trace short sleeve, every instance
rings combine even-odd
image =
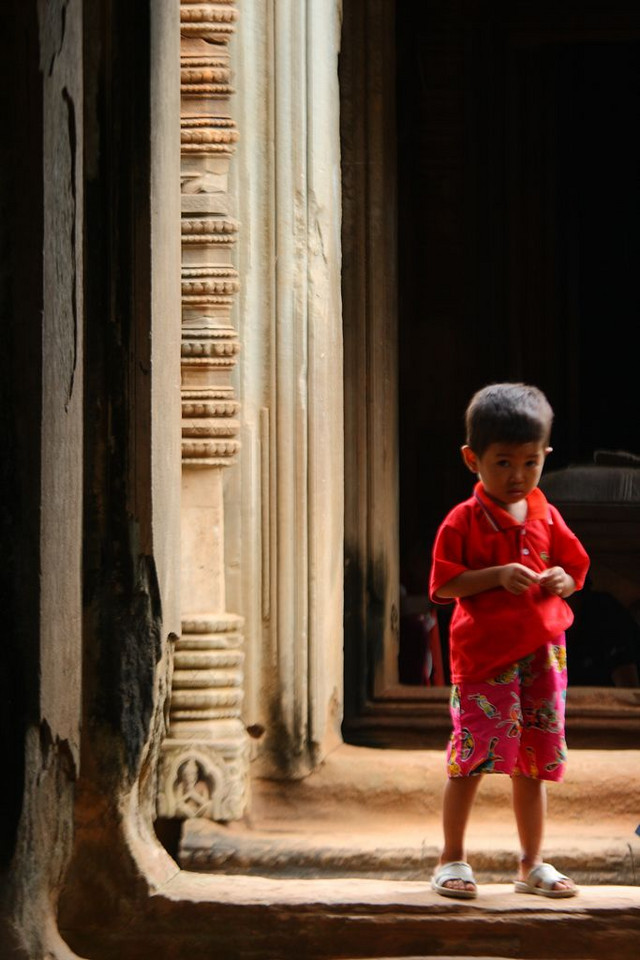
[[[465,572],[468,568],[463,561],[463,549],[464,541],[461,530],[449,524],[446,519],[437,532],[433,550],[429,589],[431,602],[444,604],[452,602],[452,598],[441,598],[437,596],[438,590],[455,577]]]
[[[559,512],[554,506],[550,505],[551,514],[553,521],[553,562],[561,566],[574,580],[577,590],[582,588],[590,565],[590,561],[587,553],[577,536],[569,528]]]

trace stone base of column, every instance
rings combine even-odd
[[[200,817],[221,821],[241,819],[247,809],[249,797],[249,739],[241,717],[244,654],[240,648],[242,619],[231,614],[185,617],[182,638],[176,643],[170,712],[170,729],[161,751],[158,786],[158,816],[163,818],[186,819]]]

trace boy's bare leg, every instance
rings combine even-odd
[[[542,846],[546,813],[546,787],[544,781],[519,775],[512,778],[513,806],[521,847],[521,853],[518,879],[526,880],[531,869],[542,862]],[[572,883],[565,881],[559,881],[553,885],[553,889],[559,890],[573,887]]]
[[[444,845],[438,865],[453,861],[465,861],[465,839],[466,829],[475,796],[482,776],[457,777],[448,779],[444,790],[442,823],[443,821]],[[463,880],[450,880],[445,882],[445,886],[455,889],[474,889],[474,885]]]

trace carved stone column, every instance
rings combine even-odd
[[[168,735],[164,745],[160,777],[158,811],[161,817],[181,818],[204,817],[220,820],[240,819],[246,807],[248,788],[248,741],[241,715],[244,683],[241,618],[225,610],[224,539],[223,469],[233,462],[239,447],[237,411],[231,378],[239,343],[231,322],[231,310],[239,282],[231,257],[238,227],[229,210],[228,173],[237,133],[228,111],[231,88],[228,44],[237,15],[234,3],[181,2],[182,284],[182,414],[183,418],[182,547],[182,637],[176,642]]]
[[[237,258],[242,278],[237,315],[242,337],[242,361],[236,377],[242,402],[242,459],[227,480],[227,501],[235,494],[238,509],[230,511],[227,528],[228,591],[244,614],[247,657],[245,721],[264,736],[255,741],[254,776],[305,777],[340,740],[343,676],[343,593],[344,505],[342,371],[342,315],[340,293],[340,180],[338,60],[341,4],[331,0],[272,0],[241,3],[241,22],[233,46],[236,86],[233,106],[242,134],[232,172],[232,194],[242,226]]]

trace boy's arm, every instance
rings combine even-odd
[[[502,587],[511,593],[518,595],[523,593],[532,585],[539,582],[539,575],[534,571],[517,562],[475,570],[466,570],[451,579],[437,589],[435,596],[441,600],[469,597],[485,591]]]
[[[555,506],[549,505],[550,514],[553,521],[551,526],[552,536],[552,565],[541,577],[540,584],[547,590],[565,599],[582,588],[590,563],[588,555],[582,543],[567,525],[559,511]]]

